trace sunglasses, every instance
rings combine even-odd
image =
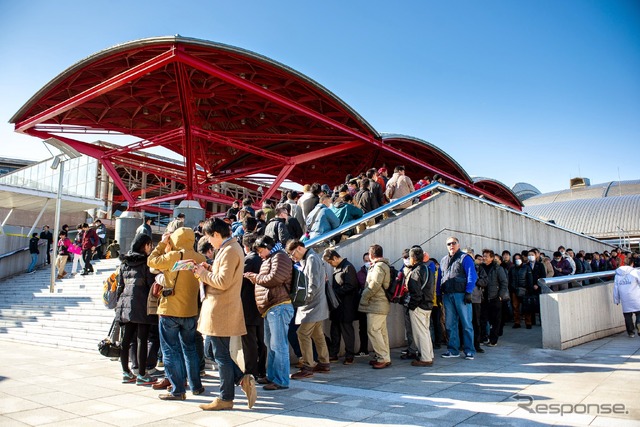
[[[447,242],[446,245],[448,246],[452,246],[458,244],[458,242]]]

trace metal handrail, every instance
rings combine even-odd
[[[549,278],[542,278],[538,279],[538,285],[544,285],[549,286],[567,283],[572,282],[578,282],[591,279],[601,278],[613,276],[615,275],[615,270],[611,270],[609,271],[599,272],[595,272],[580,274],[571,275]]]
[[[593,237],[584,235],[575,231],[549,222],[514,209],[510,207],[488,200],[483,197],[475,196],[464,191],[452,188],[439,182],[435,182],[427,186],[415,191],[400,199],[396,200],[366,214],[362,217],[346,223],[331,231],[322,235],[309,240],[304,244],[308,247],[317,245],[354,228],[360,224],[376,217],[405,203],[406,202],[436,189],[456,194],[485,203],[499,209],[521,215],[536,221],[573,234],[579,234],[581,238],[586,238],[608,246],[614,247],[614,245],[609,245]]]
[[[375,218],[401,205],[435,189],[441,187],[445,189],[449,189],[451,188],[439,183],[432,183],[425,187],[413,192],[406,196],[384,205],[381,207],[365,214],[360,218],[348,222],[329,232],[311,239],[305,242],[305,247],[312,247],[352,229],[363,223]]]

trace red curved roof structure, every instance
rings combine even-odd
[[[416,177],[438,173],[474,194],[483,194],[494,201],[521,210],[521,204],[509,188],[477,187],[466,172],[450,157],[433,145],[415,138],[397,135],[381,135],[349,106],[321,85],[291,68],[258,54],[227,45],[178,36],[137,40],[101,51],[70,67],[35,94],[12,118],[16,131],[42,138],[54,137],[84,154],[100,159],[131,208],[141,208],[161,201],[187,199],[229,203],[229,197],[215,192],[211,186],[223,182],[240,184],[251,175],[268,174],[275,177],[262,198],[270,198],[285,179],[301,183],[318,182],[333,185],[343,182],[345,174],[356,174],[371,167],[405,165],[409,174]],[[182,185],[181,190],[162,198],[138,200],[130,193],[117,174],[113,165],[125,165],[175,180]],[[106,133],[130,135],[139,140],[116,150],[72,139],[73,134],[102,134]],[[155,146],[162,146],[184,157],[184,165],[177,165],[141,156],[136,152]]]

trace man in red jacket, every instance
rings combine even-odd
[[[83,233],[82,244],[82,255],[85,265],[83,272],[80,274],[84,276],[95,271],[94,270],[91,264],[91,259],[95,250],[100,245],[100,240],[94,228],[90,228],[87,223],[83,223],[82,226]]]

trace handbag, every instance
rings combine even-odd
[[[339,306],[340,305],[340,301],[338,297],[336,295],[332,285],[328,282],[325,282],[325,291],[328,304],[330,312],[331,311],[336,310]]]
[[[120,357],[121,350],[121,346],[111,341],[110,337],[114,329],[116,320],[114,319],[112,322],[108,335],[110,336],[98,342],[98,349],[100,354],[106,357],[111,358]]]

